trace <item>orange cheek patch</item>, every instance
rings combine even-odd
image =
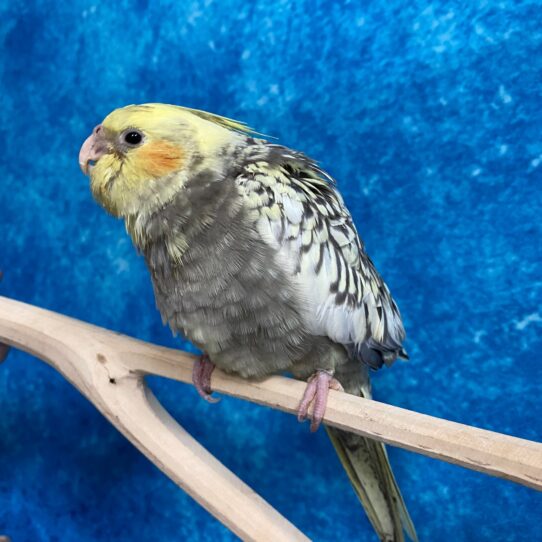
[[[137,154],[134,161],[136,168],[150,176],[156,178],[164,176],[180,169],[184,163],[185,155],[182,148],[166,141],[158,141],[154,142],[150,142],[138,149]]]

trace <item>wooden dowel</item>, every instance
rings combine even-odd
[[[542,444],[417,413],[375,401],[360,398],[331,390],[324,420],[327,424],[344,429],[422,454],[513,481],[542,491]],[[107,356],[115,356],[115,371],[119,368],[131,375],[154,374],[190,383],[194,355],[149,344],[34,307],[0,297],[0,341],[19,347],[51,362],[44,353],[42,340],[53,338],[63,348],[69,347],[81,355],[99,361],[93,366],[107,368],[111,365]],[[212,379],[212,386],[214,390],[288,412],[294,413],[306,385],[302,382],[278,376],[258,382],[244,380],[215,370]]]
[[[379,440],[392,445],[481,472],[510,480],[542,491],[542,444],[418,413],[376,401],[330,390],[324,420],[326,424]],[[212,387],[215,391],[295,414],[306,384],[293,379],[275,376],[259,381],[247,381],[215,369],[212,376]],[[154,374],[190,383],[194,355],[143,343],[139,343],[136,348],[123,351],[121,355],[126,364],[150,374]]]

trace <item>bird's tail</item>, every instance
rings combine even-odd
[[[350,479],[354,490],[361,502],[370,521],[382,542],[405,542],[404,532],[414,542],[418,542],[417,535],[391,468],[385,446],[377,441],[330,427],[326,427],[329,436],[341,461]],[[347,392],[356,393],[367,398],[371,397],[368,376],[355,390],[349,386],[345,388]],[[351,378],[343,380],[337,375],[339,381],[353,382]]]

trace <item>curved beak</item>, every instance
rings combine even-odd
[[[107,151],[107,146],[102,133],[102,126],[98,125],[94,129],[92,133],[85,141],[81,147],[79,154],[79,164],[82,171],[85,175],[89,175],[91,166]]]

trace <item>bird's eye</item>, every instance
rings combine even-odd
[[[124,139],[125,142],[131,145],[137,145],[142,142],[143,137],[141,133],[136,131],[130,131],[125,134]]]

